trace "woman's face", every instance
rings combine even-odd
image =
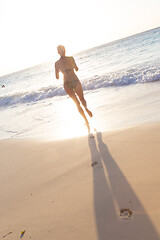
[[[64,57],[62,56],[65,56],[65,49],[63,48],[58,48],[58,54],[59,52],[60,56]]]

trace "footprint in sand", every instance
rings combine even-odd
[[[122,209],[120,211],[120,217],[124,219],[126,219],[130,218],[133,214],[133,213],[130,209],[126,208]]]
[[[93,167],[97,164],[99,163],[95,161],[96,162],[94,162],[90,165]]]

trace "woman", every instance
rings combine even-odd
[[[84,119],[89,132],[90,132],[90,130],[89,123],[81,106],[80,103],[81,102],[89,116],[92,117],[92,113],[87,107],[86,101],[84,98],[82,86],[77,76],[74,71],[74,70],[78,71],[78,68],[73,57],[69,57],[65,56],[65,47],[61,45],[60,44],[57,48],[57,50],[60,56],[60,58],[55,64],[55,70],[56,78],[59,79],[59,72],[63,72],[64,88],[65,90],[68,95],[72,98],[76,105],[79,112],[82,116]]]

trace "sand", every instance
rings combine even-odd
[[[94,134],[94,138],[86,136],[78,138],[60,141],[47,141],[28,139],[9,139],[0,141],[0,239],[22,239],[49,240],[131,240],[160,240],[160,193],[159,189],[160,181],[160,123],[151,123],[122,130],[105,133],[98,132]],[[21,231],[25,231],[23,235],[21,237]]]

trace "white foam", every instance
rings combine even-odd
[[[82,80],[83,89],[89,91],[91,91],[97,89],[110,87],[131,85],[132,84],[138,84],[152,82],[160,80],[160,62],[156,63],[146,63],[140,66],[140,65],[134,67],[129,69],[124,69],[120,71],[105,74],[101,75],[96,75],[92,77],[85,79]],[[60,86],[56,85],[58,86],[51,86],[38,89],[32,91],[24,92],[20,92],[9,94],[3,95],[3,97],[0,97],[0,107],[10,106],[16,104],[23,104],[32,102],[36,102],[44,99],[56,97],[54,96],[62,96],[66,94],[64,90],[62,85]]]
[[[160,28],[150,30],[150,31],[126,38],[85,51],[76,55],[75,59],[80,70],[77,74],[83,85],[83,89],[92,93],[92,91],[97,89],[120,86],[121,87],[128,85],[132,85],[152,82],[160,80],[160,59],[159,55],[160,49],[160,37],[159,39]],[[5,88],[0,88],[0,107],[3,108],[15,105],[23,104],[36,103],[41,100],[65,95],[62,82],[55,79],[54,68],[54,62],[50,62],[12,74],[0,78],[0,85],[5,84]]]

